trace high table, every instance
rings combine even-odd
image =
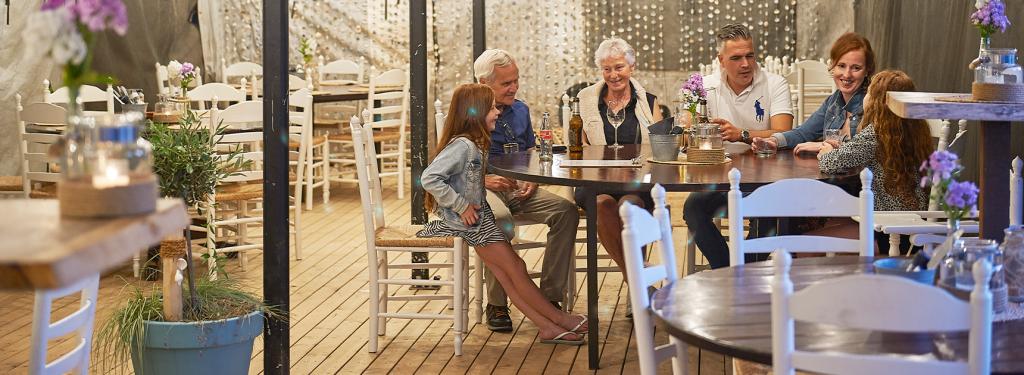
[[[951,119],[980,120],[980,141],[978,147],[980,155],[980,192],[979,201],[980,237],[1002,241],[1002,233],[1009,223],[1009,217],[1005,212],[1009,202],[1009,183],[1011,130],[1010,121],[1024,121],[1024,103],[1011,104],[995,103],[951,102],[935,100],[938,98],[971,96],[963,94],[905,92],[888,92],[887,105],[899,117],[915,119]]]
[[[671,335],[697,347],[744,360],[770,365],[772,361],[771,318],[771,283],[774,276],[773,262],[767,261],[706,271],[687,276],[655,292],[652,302],[656,323]],[[931,356],[943,360],[967,361],[967,332],[945,333],[895,333],[848,329],[834,326],[797,322],[795,334],[797,348],[818,351],[832,351],[862,354],[886,354],[896,356]],[[829,279],[852,274],[873,273],[872,258],[851,256],[794,258],[790,273],[795,290]],[[992,373],[1024,373],[1024,350],[1020,349],[1024,339],[1024,319],[994,323],[992,343]]]
[[[181,199],[159,199],[155,212],[143,215],[96,219],[69,219],[60,217],[57,200],[35,200],[14,199],[0,201],[0,237],[5,238],[0,243],[0,289],[50,289],[62,287],[91,275],[99,274],[116,266],[131,258],[139,249],[156,243],[169,234],[180,233],[188,224],[188,217]]]
[[[492,156],[488,162],[489,172],[517,180],[546,184],[575,187],[585,199],[583,203],[587,222],[587,279],[588,319],[591,329],[588,335],[589,366],[592,370],[599,367],[598,339],[599,324],[597,312],[598,289],[596,276],[597,271],[596,198],[598,193],[649,191],[656,184],[660,184],[668,191],[729,191],[728,173],[733,167],[741,171],[740,189],[746,193],[763,185],[788,178],[810,178],[838,184],[856,180],[859,170],[852,170],[836,175],[821,173],[814,155],[798,156],[787,150],[766,158],[756,156],[751,152],[731,156],[731,162],[714,165],[674,165],[645,162],[639,168],[563,168],[559,166],[567,154],[555,154],[552,163],[541,163],[534,149],[521,152]],[[647,146],[627,145],[617,151],[607,146],[585,146],[582,159],[627,160],[639,156],[651,154]]]

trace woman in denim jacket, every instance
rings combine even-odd
[[[855,135],[863,114],[863,101],[871,76],[876,70],[875,58],[869,40],[853,32],[842,35],[833,45],[829,54],[833,65],[829,68],[837,89],[803,124],[793,130],[773,134],[771,138],[765,139],[768,144],[778,148],[794,148],[794,152],[817,152],[821,149],[824,129],[838,129],[842,138],[848,139]],[[753,142],[756,151],[759,142]]]
[[[483,180],[486,162],[483,150],[489,150],[491,132],[494,128],[499,112],[495,106],[493,90],[488,86],[480,84],[468,84],[457,87],[453,96],[443,132],[439,137],[438,152],[421,176],[422,187],[428,194],[425,198],[426,209],[439,215],[442,219],[429,222],[416,235],[422,237],[460,237],[476,249],[478,255],[492,272],[513,302],[538,328],[542,343],[582,345],[584,335],[588,330],[586,317],[570,315],[554,307],[529,277],[524,261],[512,249],[510,243],[496,223],[492,212],[486,201]]]

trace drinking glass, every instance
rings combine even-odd
[[[757,150],[755,155],[762,157],[768,157],[774,155],[776,152],[776,147],[773,143],[769,142],[764,138],[756,138],[755,141]]]
[[[836,143],[841,145],[843,142],[843,136],[840,131],[840,129],[824,129],[824,141],[835,141]]]
[[[625,108],[623,108],[618,111],[613,111],[611,103],[607,110],[607,116],[609,123],[613,126],[614,130],[614,144],[610,146],[613,149],[618,149],[624,147],[618,143],[617,131],[620,125],[624,122],[625,118]]]
[[[955,284],[958,289],[965,290],[971,290],[975,282],[973,276],[973,266],[975,262],[981,259],[985,259],[989,261],[992,266],[993,271],[991,281],[991,288],[1001,288],[1004,281],[1002,272],[1003,258],[1003,254],[998,248],[998,243],[990,239],[976,239],[972,238],[963,240],[964,258],[959,264],[955,277]]]

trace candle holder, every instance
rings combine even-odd
[[[1024,102],[1024,74],[1021,67],[1017,64],[1016,49],[1002,49],[990,48],[981,50],[980,64],[974,70],[975,79],[972,85],[972,99],[977,101],[1000,102]]]
[[[700,123],[695,125],[695,132],[686,151],[688,162],[695,163],[710,164],[723,163],[725,160],[724,142],[718,125],[713,123]]]
[[[63,152],[63,164],[69,166],[62,170],[62,180],[58,184],[57,191],[61,215],[66,217],[89,218],[144,214],[155,210],[158,193],[158,183],[152,172],[152,148],[148,141],[140,137],[143,115],[137,112],[96,118],[76,118],[79,123],[92,125],[77,127],[80,131],[75,141],[66,140]]]
[[[158,97],[158,102],[154,104],[153,121],[163,123],[178,123],[184,112],[188,107],[189,102],[187,97],[175,97],[168,94],[160,94]]]

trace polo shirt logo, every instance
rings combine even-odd
[[[759,122],[763,121],[765,113],[765,111],[760,102],[760,98],[756,100],[755,101],[754,105],[755,115],[755,120]]]

